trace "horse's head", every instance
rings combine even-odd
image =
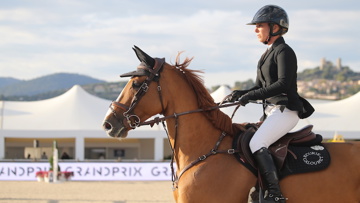
[[[136,71],[123,74],[119,77],[131,77],[129,81],[122,91],[118,98],[110,104],[110,106],[103,123],[103,127],[109,136],[114,137],[122,138],[126,137],[129,130],[134,129],[140,125],[139,124],[152,116],[164,112],[164,105],[161,96],[159,83],[160,73],[162,70],[165,62],[164,59],[154,58],[151,57],[135,45],[133,49],[134,50],[138,58],[141,62]]]
[[[187,67],[193,59],[186,58],[182,63],[179,60],[180,53],[177,55],[175,65],[166,64],[164,59],[153,58],[135,46],[134,50],[140,62],[140,64],[135,71],[127,73],[121,75],[121,77],[131,77],[129,81],[117,99],[111,103],[103,123],[103,128],[110,137],[125,138],[128,131],[145,124],[151,124],[145,120],[157,114],[163,114],[166,122],[176,122],[175,121],[180,112],[182,115],[202,111],[202,118],[206,118],[217,128],[232,134],[231,120],[226,114],[222,113],[219,109],[205,112],[203,110],[217,105],[203,84],[201,77],[197,73],[202,71],[188,69]],[[187,117],[187,122],[195,124],[199,117],[192,116],[191,119]],[[154,119],[152,125],[161,121]],[[172,123],[172,126],[177,125]]]

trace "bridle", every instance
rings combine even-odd
[[[149,73],[150,74],[142,84],[139,89],[134,96],[129,107],[124,104],[120,103],[116,101],[112,101],[112,102],[109,107],[114,115],[117,119],[116,113],[113,107],[114,106],[118,107],[124,110],[125,111],[123,115],[126,120],[126,122],[131,129],[135,129],[136,127],[140,127],[142,124],[140,119],[133,111],[136,106],[140,100],[145,94],[148,90],[151,82],[156,81],[158,85],[157,89],[159,94],[159,98],[161,103],[163,114],[164,112],[164,108],[162,96],[161,92],[161,88],[159,80],[160,74],[161,71],[165,62],[165,58],[154,58],[155,60],[155,64],[153,68],[149,68],[145,66],[140,67],[146,69]]]
[[[171,167],[172,175],[173,189],[177,189],[177,183],[182,175],[186,171],[200,162],[204,160],[208,157],[219,153],[234,154],[240,151],[235,149],[222,150],[218,150],[218,148],[221,143],[223,139],[227,134],[224,132],[222,132],[218,140],[213,148],[208,153],[201,156],[197,159],[192,162],[181,170],[178,175],[176,174],[173,166],[175,154],[176,141],[178,130],[178,117],[184,115],[194,113],[210,111],[231,106],[240,106],[240,102],[236,102],[227,104],[222,104],[204,109],[197,109],[180,113],[175,113],[171,115],[160,117],[156,117],[152,120],[141,122],[140,118],[133,111],[136,106],[140,100],[145,94],[148,91],[150,83],[154,81],[157,82],[157,89],[160,101],[162,108],[162,115],[165,112],[159,79],[161,71],[165,62],[164,58],[155,58],[155,64],[152,69],[144,66],[142,68],[146,69],[149,73],[148,77],[144,81],[134,96],[129,106],[113,100],[109,107],[116,119],[120,119],[117,116],[113,106],[118,107],[124,110],[123,116],[129,128],[134,129],[141,126],[146,125],[150,125],[151,127],[155,124],[162,122],[164,128],[166,132],[172,151],[170,166]],[[170,118],[175,118],[175,129],[174,142],[173,147],[170,142],[170,137],[164,122]]]
[[[157,82],[157,89],[159,97],[160,102],[162,107],[162,114],[164,114],[165,110],[163,102],[161,89],[159,77],[160,77],[160,73],[162,69],[165,62],[165,58],[154,58],[155,64],[153,68],[143,66],[141,67],[150,73],[150,74],[145,80],[139,88],[139,89],[134,96],[129,106],[113,100],[109,107],[116,118],[118,117],[113,107],[114,106],[118,107],[124,110],[123,116],[126,120],[126,124],[132,129],[134,129],[141,126],[148,125],[152,126],[166,120],[170,118],[176,118],[183,115],[194,113],[209,111],[222,108],[233,106],[239,106],[239,103],[237,102],[225,104],[220,103],[220,105],[215,106],[204,109],[198,109],[184,112],[180,113],[175,113],[172,115],[161,117],[156,117],[152,120],[141,122],[140,118],[133,112],[134,109],[140,100],[145,94],[148,90],[151,82]],[[134,121],[130,120],[133,119]]]

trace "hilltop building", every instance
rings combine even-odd
[[[320,70],[324,70],[324,68],[333,67],[335,67],[337,70],[341,70],[342,66],[341,62],[341,58],[338,58],[336,61],[336,65],[334,66],[334,64],[330,61],[328,61],[324,58],[322,58],[320,62]]]

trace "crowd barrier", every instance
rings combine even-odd
[[[170,164],[167,162],[154,162],[144,163],[138,162],[134,163],[114,162],[110,163],[106,162],[60,162],[59,165],[61,171],[66,171],[73,172],[74,176],[70,180],[77,181],[150,181],[171,180],[171,173]],[[0,181],[12,180],[19,181],[29,181],[36,180],[36,173],[40,171],[49,171],[49,163],[43,162],[29,162],[25,163],[17,162],[1,162],[0,167]]]

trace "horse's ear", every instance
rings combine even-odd
[[[151,68],[153,68],[155,64],[155,59],[154,59],[139,48],[138,47],[134,45],[133,51],[134,50],[139,60],[144,63]]]

